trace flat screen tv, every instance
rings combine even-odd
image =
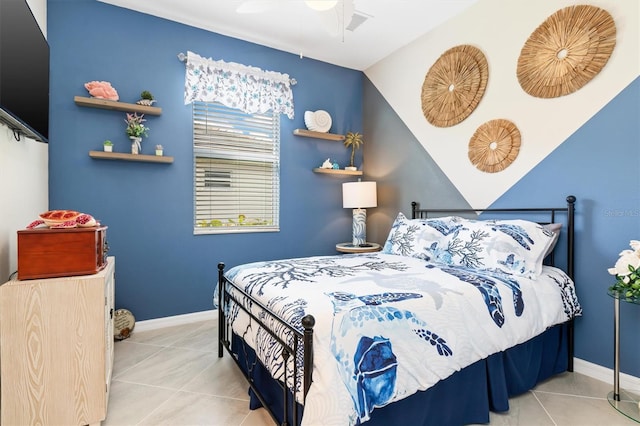
[[[26,0],[0,0],[0,120],[13,130],[17,139],[22,134],[41,142],[48,143],[49,113],[49,46]]]

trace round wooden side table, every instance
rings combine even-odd
[[[336,245],[336,251],[344,253],[364,253],[381,251],[382,247],[376,243],[367,243],[359,245],[354,245],[351,243],[340,243]]]

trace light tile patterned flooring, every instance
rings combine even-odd
[[[103,425],[164,425],[177,426],[198,425],[251,426],[274,425],[271,419],[264,409],[252,411],[248,409],[247,383],[227,353],[221,360],[217,356],[217,322],[211,320],[159,329],[133,332],[131,338],[115,343],[115,359],[107,417]],[[539,385],[533,390],[510,400],[510,411],[505,414],[491,414],[491,425],[547,425],[564,426],[639,425],[612,409],[606,398],[611,385],[576,373],[564,373]],[[636,400],[637,396],[622,395]]]

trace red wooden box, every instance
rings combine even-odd
[[[106,239],[106,226],[99,227],[56,229],[44,228],[18,231],[18,267],[17,276],[19,280],[85,275],[95,274],[106,266],[106,260],[108,247]]]

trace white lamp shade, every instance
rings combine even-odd
[[[376,182],[360,182],[355,182],[343,183],[343,187],[342,191],[343,195],[343,208],[366,208],[377,207],[377,199]]]

